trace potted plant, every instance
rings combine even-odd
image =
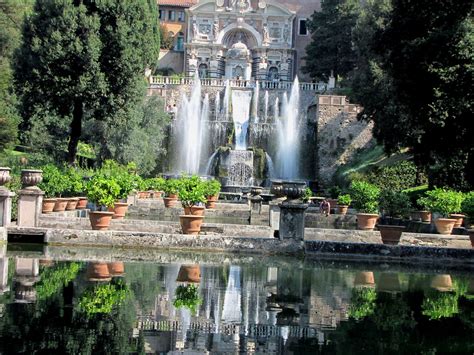
[[[212,179],[205,182],[205,196],[207,201],[206,204],[206,208],[209,209],[215,209],[216,203],[217,202],[219,197],[219,193],[221,189],[221,185],[219,181],[214,179]]]
[[[93,212],[89,212],[89,216],[91,223],[92,229],[97,230],[107,230],[114,214],[114,212],[108,212],[106,208],[113,207],[120,194],[120,186],[114,179],[108,178],[100,174],[97,174],[87,183],[87,195],[90,201],[96,204],[99,210]]]
[[[403,192],[407,194],[413,207],[413,211],[411,212],[410,216],[413,221],[420,221],[424,223],[431,223],[431,212],[425,209],[418,202],[419,198],[424,196],[425,192],[428,191],[428,184],[419,186],[403,190]]]
[[[400,191],[386,189],[381,192],[379,202],[379,206],[383,214],[385,223],[377,225],[377,227],[380,232],[383,244],[396,245],[399,243],[402,233],[406,226],[397,225],[396,221],[408,216],[411,208],[411,203],[407,194],[401,191]]]
[[[467,220],[468,232],[470,239],[472,247],[474,247],[474,191],[470,191],[472,192],[467,193],[462,203],[461,208],[462,212],[467,216]]]
[[[178,198],[178,194],[180,186],[180,181],[177,179],[167,179],[165,184],[164,185],[163,189],[165,193],[165,197],[163,199],[165,207],[169,208],[175,206],[177,202]]]
[[[440,234],[448,235],[452,233],[456,220],[448,217],[450,214],[461,210],[461,205],[463,198],[462,193],[442,188],[438,188],[426,192],[424,197],[421,197],[418,201],[418,203],[428,209],[433,213],[437,213],[441,215],[441,217],[435,220],[435,225],[438,232]]]
[[[304,204],[305,203],[309,203],[313,195],[313,194],[310,188],[308,187],[306,187],[304,191],[304,193],[302,197],[301,198]]]
[[[156,178],[152,178],[148,179],[148,188],[151,192],[153,198],[158,198],[160,197],[166,183],[165,179],[161,177],[154,177]]]
[[[199,265],[195,264],[196,265],[182,265],[179,270],[178,276],[176,280],[178,282],[182,282],[199,283],[201,279],[201,276],[200,269]]]
[[[351,195],[354,200],[353,206],[357,209],[357,224],[359,229],[366,230],[373,230],[378,218],[378,200],[380,193],[380,189],[374,185],[364,181],[353,181],[350,187]]]
[[[337,203],[337,208],[338,214],[345,215],[347,214],[347,211],[352,201],[350,194],[342,194],[338,196]]]
[[[67,187],[67,179],[61,172],[58,167],[52,164],[47,164],[41,168],[43,171],[43,180],[37,186],[45,193],[45,197],[43,200],[42,213],[60,212],[65,211],[67,204],[67,199],[59,198],[63,192]]]
[[[181,180],[178,195],[184,209],[184,215],[180,215],[180,222],[184,234],[198,235],[200,231],[205,209],[204,203],[206,202],[204,184],[198,176],[193,176],[191,177],[183,177]]]
[[[341,195],[342,190],[341,189],[339,186],[333,185],[329,190],[330,199],[328,199],[329,204],[330,202],[331,210],[336,208],[332,207],[335,206],[336,206],[338,202],[338,196]],[[335,211],[331,211],[332,214]]]
[[[75,210],[79,202],[79,195],[83,193],[84,187],[82,176],[78,173],[76,169],[72,167],[69,167],[64,169],[64,174],[66,178],[66,185],[62,195],[69,198],[67,202],[66,210]]]
[[[194,284],[188,284],[186,285],[181,285],[177,286],[175,293],[175,298],[173,304],[177,309],[182,308],[186,308],[190,310],[191,314],[195,314],[198,307],[202,302],[199,296],[198,287]]]

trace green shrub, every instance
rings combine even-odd
[[[43,180],[38,186],[41,190],[45,192],[45,197],[59,197],[63,195],[65,191],[69,188],[70,184],[68,177],[56,166],[52,164],[47,164],[40,168],[43,172]]]
[[[180,285],[176,288],[175,297],[173,304],[177,309],[183,307],[188,308],[191,312],[191,314],[196,314],[197,308],[201,303],[201,299],[200,299],[197,286],[193,284],[189,284],[187,285]]]
[[[453,213],[457,213],[461,212],[461,205],[464,198],[464,194],[460,192],[455,191],[442,188],[437,188],[430,191],[425,192],[425,197],[421,197],[417,203],[430,211],[439,213],[445,217],[449,217],[449,214]]]
[[[44,300],[54,295],[71,281],[75,279],[82,266],[82,263],[71,262],[73,263],[58,265],[54,267],[44,269],[41,273],[41,278],[39,282],[35,285],[36,292],[39,300]]]
[[[136,166],[133,162],[128,164],[127,166],[122,165],[112,160],[106,160],[102,166],[98,171],[98,174],[115,181],[119,186],[120,190],[117,199],[124,199],[134,190],[138,190],[141,186],[142,180],[136,173]]]
[[[166,183],[166,181],[164,178],[160,177],[156,177],[154,178],[146,179],[147,189],[148,190],[161,191],[163,190]]]
[[[361,181],[352,181],[350,188],[351,195],[354,200],[353,204],[357,211],[361,213],[378,213],[378,201],[380,193],[380,189],[376,186],[367,182]]]
[[[429,317],[431,319],[449,318],[458,313],[458,295],[453,292],[441,292],[431,291],[424,299],[422,305],[422,314]]]
[[[338,196],[338,205],[347,206],[351,205],[352,199],[350,195],[351,194],[342,194]]]
[[[164,184],[163,190],[167,196],[171,195],[172,194],[178,194],[180,187],[181,182],[177,179],[167,179],[165,185]]]
[[[461,210],[463,213],[467,215],[471,224],[474,224],[474,191],[472,191],[466,194],[461,206]]]
[[[308,202],[313,195],[313,194],[310,188],[308,186],[305,190],[302,198],[303,202]]]
[[[185,207],[189,207],[201,204],[206,202],[205,189],[205,183],[197,176],[192,176],[190,177],[184,177],[180,179],[180,185],[178,193],[179,194],[179,198],[184,208]]]
[[[204,183],[205,196],[213,196],[217,195],[220,191],[221,189],[221,185],[219,181],[214,179],[206,181]]]
[[[394,165],[379,167],[374,167],[366,173],[366,181],[371,183],[382,189],[387,189],[399,191],[416,186],[417,182],[417,167],[412,161],[402,161]],[[424,178],[425,182],[426,178]]]
[[[85,188],[83,178],[79,171],[72,167],[64,167],[64,175],[66,180],[66,184],[65,188],[63,192],[64,196],[72,197],[76,197],[84,193]]]
[[[352,291],[351,304],[349,308],[348,313],[349,317],[358,320],[371,315],[375,313],[377,295],[375,290],[372,288],[354,288]]]
[[[331,199],[335,199],[340,195],[342,191],[340,187],[335,185],[329,188],[329,194],[331,198]]]
[[[89,200],[94,203],[99,207],[113,207],[116,200],[119,199],[121,190],[120,185],[113,179],[99,174],[95,174],[91,179],[86,186],[87,195]]]
[[[399,218],[408,216],[412,208],[409,196],[405,192],[388,189],[383,189],[380,195],[379,206],[384,214],[393,217],[397,217]]]
[[[402,191],[407,194],[414,209],[419,210],[423,209],[423,207],[422,206],[418,204],[418,200],[425,195],[425,194],[429,189],[428,185],[426,184],[427,185],[423,185],[403,190]]]

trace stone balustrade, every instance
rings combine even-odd
[[[201,79],[201,86],[212,87],[224,87],[228,85],[232,88],[255,88],[258,84],[260,89],[267,90],[291,90],[293,83],[284,81],[260,81],[248,80],[226,79]],[[151,76],[149,80],[150,86],[185,85],[193,85],[195,79],[191,78],[183,78],[155,76]],[[299,84],[300,90],[305,91],[324,92],[329,89],[328,84],[324,83],[311,83],[303,82]]]

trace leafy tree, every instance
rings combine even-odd
[[[474,185],[474,143],[471,138],[474,132],[469,120],[472,115],[472,88],[474,61],[474,40],[472,14],[472,3],[452,0],[448,1],[420,1],[394,0],[388,1],[367,1],[354,32],[354,42],[357,49],[357,71],[352,88],[356,98],[364,108],[361,116],[374,121],[374,134],[378,141],[383,143],[387,152],[391,153],[408,146],[414,154],[415,162],[419,167],[427,167],[431,185],[450,186],[459,189],[468,189]]]
[[[140,103],[145,94],[143,74],[145,67],[153,65],[158,57],[159,43],[156,2],[151,0],[116,1],[112,0],[95,1],[81,0],[48,0],[36,3],[33,15],[25,22],[22,34],[23,42],[15,57],[15,75],[16,90],[21,99],[21,112],[24,118],[23,128],[29,128],[31,118],[40,110],[48,111],[68,122],[69,127],[68,160],[71,164],[75,161],[78,143],[82,135],[84,120],[89,119],[108,121],[127,120],[130,108]]]
[[[313,14],[311,19],[308,23],[308,27],[312,35],[312,42],[306,47],[306,64],[303,70],[313,78],[327,81],[332,72],[336,78],[345,77],[354,69],[355,57],[352,42],[352,31],[357,19],[359,10],[359,1],[355,0],[327,0],[322,3],[322,10]]]

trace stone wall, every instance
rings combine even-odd
[[[316,166],[318,178],[323,184],[329,184],[338,167],[347,163],[352,159],[357,151],[364,148],[368,148],[374,144],[372,137],[372,124],[356,119],[361,107],[348,102],[345,96],[323,95],[319,95],[318,100],[316,116],[317,134],[317,161]]]

